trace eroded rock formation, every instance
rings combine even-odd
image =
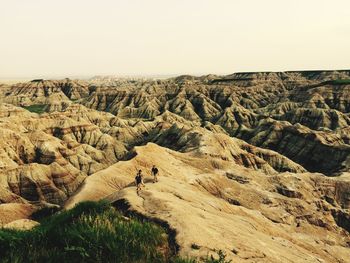
[[[306,71],[292,72],[236,73],[228,76],[209,75],[200,77],[188,76],[157,80],[145,79],[121,79],[110,77],[96,77],[88,81],[70,80],[36,80],[26,83],[0,86],[0,224],[20,225],[38,208],[66,204],[67,208],[82,200],[95,200],[106,198],[127,214],[133,214],[163,223],[177,233],[175,238],[182,255],[204,256],[216,249],[222,249],[236,262],[283,262],[287,259],[293,262],[345,262],[349,257],[350,179],[350,71]],[[132,180],[137,169],[142,168],[148,175],[151,164],[156,164],[160,169],[160,183],[148,184],[139,197],[135,192]]]

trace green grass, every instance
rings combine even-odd
[[[79,262],[142,262],[163,263],[167,262],[176,263],[197,263],[197,259],[170,257],[171,253],[167,235],[164,229],[155,224],[124,217],[107,202],[84,202],[79,204],[71,210],[54,213],[56,209],[45,209],[35,214],[35,219],[40,221],[40,225],[28,231],[0,229],[0,263],[27,262],[58,262],[62,263]],[[200,261],[207,263],[229,263],[225,259],[226,255],[222,251],[218,251],[217,257],[210,256]]]
[[[48,105],[42,104],[38,104],[34,105],[26,106],[21,106],[25,109],[31,112],[40,114],[45,112],[45,107]]]
[[[350,84],[350,79],[339,79],[335,80],[331,80],[330,83],[330,84],[335,85],[345,85]]]
[[[165,253],[161,253],[162,249],[166,251],[167,241],[167,237],[163,229],[153,224],[145,222],[141,222],[133,219],[127,220],[111,206],[102,202],[85,202],[80,204],[73,209],[68,211],[63,211],[48,218],[42,220],[39,226],[29,231],[5,230],[0,230],[0,262],[166,262]]]

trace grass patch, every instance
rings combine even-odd
[[[163,229],[153,224],[132,219],[128,220],[108,204],[103,202],[85,202],[78,205],[73,209],[68,211],[63,211],[47,218],[42,219],[40,225],[29,231],[8,230],[0,229],[0,262],[167,262],[166,255],[167,237]]]
[[[334,85],[346,85],[350,84],[350,79],[336,79],[338,80],[333,80],[327,81],[329,84]]]
[[[55,209],[44,209],[35,214],[35,219],[40,221],[40,225],[28,231],[0,229],[0,263],[25,262],[78,262],[120,262],[127,263],[131,262],[174,263],[198,263],[197,259],[172,257],[168,242],[168,237],[164,229],[154,223],[142,222],[136,219],[125,217],[109,204],[105,202],[95,202],[87,201],[79,204],[71,210],[54,213]],[[199,262],[212,263],[227,263],[232,261],[226,261],[226,255],[221,251],[217,251],[217,257],[209,256]]]
[[[34,105],[26,106],[21,106],[25,109],[31,112],[40,114],[45,112],[45,109],[47,105],[43,104],[38,104]]]

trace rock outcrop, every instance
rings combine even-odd
[[[101,131],[99,127],[79,116],[80,106],[72,107],[64,113],[57,113],[38,115],[13,106],[2,104],[4,118],[0,121],[0,132],[2,140],[0,144],[1,153],[0,166],[0,203],[19,202],[45,202],[57,204],[62,204],[70,195],[76,191],[87,175],[107,167],[116,162],[126,154],[126,149],[123,143],[119,142],[109,135]]]
[[[181,255],[201,257],[221,248],[235,262],[346,262],[349,257],[350,231],[350,176],[350,71],[304,71],[292,72],[237,73],[225,76],[210,75],[198,77],[186,75],[168,79],[122,79],[110,77],[96,77],[88,81],[72,80],[36,80],[26,83],[0,85],[0,210],[0,224],[12,227],[32,227],[36,222],[24,221],[39,208],[57,206],[71,207],[79,201],[107,199],[127,215],[133,215],[162,224],[173,234]],[[139,196],[135,193],[133,181],[136,170],[141,168],[148,176],[153,163],[160,168],[160,182],[146,185]]]
[[[198,126],[207,127],[211,124],[221,126],[229,135],[242,139],[251,144],[277,151],[301,165],[307,170],[329,174],[333,174],[349,170],[349,166],[343,166],[349,154],[349,137],[347,133],[350,121],[349,116],[350,90],[349,71],[306,71],[302,72],[238,73],[222,77],[209,75],[201,77],[181,76],[176,78],[164,80],[128,80],[113,81],[109,78],[109,86],[96,88],[88,97],[82,100],[83,104],[90,108],[110,112],[123,119],[133,119],[152,120],[168,111],[180,116]],[[328,155],[322,154],[326,151],[331,151]]]
[[[350,237],[347,220],[350,214],[348,209],[349,183],[346,176],[338,178],[327,178],[321,174],[299,173],[284,173],[269,175],[240,166],[228,160],[214,159],[209,156],[198,155],[197,149],[183,154],[153,144],[136,148],[135,157],[129,161],[115,164],[88,177],[77,194],[70,198],[65,208],[69,208],[83,200],[98,200],[104,197],[127,215],[134,215],[160,223],[176,234],[174,238],[179,248],[179,253],[184,256],[203,257],[219,249],[224,250],[228,258],[236,262],[280,262],[284,261],[297,262],[345,262],[350,255],[349,245]],[[133,181],[136,167],[142,169],[145,175],[146,185],[137,196]],[[153,184],[149,169],[154,163],[160,170],[159,183]]]

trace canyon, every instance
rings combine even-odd
[[[173,233],[180,256],[202,257],[220,249],[234,262],[347,262],[350,254],[350,70],[336,71],[301,71],[236,73],[224,76],[208,75],[198,77],[186,75],[165,79],[121,78],[110,76],[96,77],[86,80],[50,80],[36,79],[25,83],[0,84],[0,225],[4,226],[29,219],[35,211],[49,207],[69,209],[81,201],[106,199],[126,215],[137,215],[159,223]],[[137,169],[143,169],[146,185],[138,196],[133,182]],[[160,171],[158,183],[153,184],[150,172],[152,165],[156,165]]]

